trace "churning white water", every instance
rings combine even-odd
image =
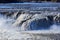
[[[13,39],[11,40],[16,39],[18,39],[22,37],[23,38],[22,36],[24,35],[20,36],[22,35],[16,30],[19,28],[15,27],[17,28],[12,27],[12,23],[14,22],[14,19],[7,18],[6,16],[0,15],[0,39],[2,40]],[[15,39],[15,37],[16,37],[16,38]]]
[[[5,39],[3,38],[8,39],[17,39],[24,40],[28,38],[33,38],[35,36],[32,37],[28,34],[24,34],[23,35],[21,30],[20,32],[20,27],[13,27],[12,24],[16,21],[13,19],[5,17],[7,16],[0,15],[0,33],[1,37],[0,35],[1,39]],[[51,26],[49,30],[38,30],[34,31],[33,30],[31,31],[26,30],[28,31],[24,32],[26,31],[22,32],[25,33],[23,32],[28,33],[26,32],[33,33],[38,33],[36,34],[41,33],[59,33],[60,32],[59,29],[60,31],[60,26],[59,25],[55,25],[55,24]],[[22,28],[23,30],[23,27]]]
[[[6,29],[8,31],[14,31],[17,30],[12,27],[12,22],[13,24],[14,20],[6,17],[7,16],[0,15],[0,29]]]
[[[4,29],[4,30],[16,32],[15,31],[20,31],[20,27],[13,27],[12,25],[15,21],[14,19],[8,18],[6,16],[0,15],[0,30]],[[56,24],[51,25],[50,29],[48,30],[47,31],[52,30],[52,31],[55,30],[55,31],[59,31],[60,30],[60,25],[56,25]],[[21,16],[22,18],[23,16]],[[23,27],[22,27],[23,30]],[[41,31],[41,30],[40,30]],[[46,30],[45,30],[46,31]],[[43,32],[43,31],[42,31]]]
[[[31,22],[34,21],[36,19],[37,20],[41,19],[41,18],[46,18],[45,16],[40,16],[41,14],[44,14],[44,15],[46,14],[46,15],[54,15],[54,13],[56,13],[57,14],[58,12],[51,12],[51,10],[55,10],[55,11],[59,9],[58,7],[60,7],[59,5],[60,3],[57,4],[54,3],[52,4],[52,3],[50,3],[48,4],[47,2],[45,6],[45,3],[40,4],[40,3],[19,3],[17,4],[16,3],[14,4],[13,2],[12,4],[8,4],[8,5],[4,6],[5,4],[0,5],[1,7],[0,8],[12,8],[13,7],[13,9],[17,7],[19,9],[19,7],[23,9],[30,9],[30,10],[44,10],[44,12],[43,12],[40,14],[40,13],[37,13],[37,11],[30,11],[31,13],[30,15],[29,12],[27,12],[25,13],[25,12],[21,12],[19,13],[19,12],[13,12],[12,14],[11,9],[10,12],[7,13],[11,13],[12,15],[10,15],[12,18],[5,16],[9,14],[4,14],[4,15],[2,15],[0,14],[0,40],[57,40],[58,39],[58,40],[60,40],[60,39],[58,39],[60,36],[58,35],[57,36],[53,36],[54,33],[60,33],[60,25],[56,25],[56,24],[54,24],[50,26],[50,29],[45,30],[44,28],[43,30],[28,30],[27,28],[29,28],[30,25],[30,23],[32,23],[32,25],[31,26],[33,26],[33,29],[36,28],[40,27],[41,28],[41,26],[39,26],[37,27],[36,25],[37,22],[35,21],[35,24]],[[9,11],[9,10],[3,9],[4,11]],[[50,10],[50,12],[48,12],[46,10]],[[17,19],[14,19],[14,17],[16,18],[17,15]],[[46,25],[50,25],[48,24],[48,21]],[[24,29],[27,29],[27,31],[25,31]],[[51,36],[49,35],[51,33],[52,35]],[[31,4],[31,5],[27,5],[27,4]],[[1,10],[3,13],[5,13]],[[41,23],[38,21],[38,23]],[[54,39],[54,38],[57,38],[57,39]],[[27,28],[25,27],[28,26]],[[51,37],[52,39],[49,38]],[[12,11],[14,11],[14,10],[12,10]],[[40,11],[38,11],[38,12],[40,12]],[[24,31],[22,31],[23,29]],[[47,35],[45,35],[46,33]],[[17,6],[14,6],[17,5]],[[42,23],[42,24],[45,25]],[[18,5],[18,4],[20,4]],[[10,5],[12,5],[10,6]],[[13,6],[11,7],[11,6]],[[48,14],[48,13],[50,13]],[[38,14],[36,15],[36,14]],[[37,25],[39,25],[37,24]],[[18,25],[20,25],[18,26]],[[57,37],[57,36],[59,36]],[[20,5],[21,4],[21,5]],[[20,6],[19,5],[20,5]],[[3,7],[2,7],[3,6]],[[41,7],[40,7],[41,6]],[[26,10],[25,10],[26,11]],[[46,12],[45,11],[46,11]],[[36,14],[35,13],[36,13]],[[36,26],[36,27],[35,26]],[[45,28],[45,27],[44,27]],[[42,34],[42,35],[41,34]],[[44,35],[45,35],[45,36]],[[52,37],[51,37],[52,36]]]
[[[53,24],[55,25],[52,25],[50,29],[51,31],[60,33],[59,29],[60,31],[60,25]]]

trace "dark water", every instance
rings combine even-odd
[[[47,21],[46,19],[42,19],[40,20],[36,20],[32,22],[31,21],[30,28],[32,30],[46,30],[50,29],[50,26],[53,25],[53,22],[49,20]]]

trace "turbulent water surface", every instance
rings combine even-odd
[[[54,33],[55,34],[55,33],[60,33],[60,13],[57,6],[56,7],[50,7],[48,6],[48,7],[40,7],[40,9],[39,10],[35,10],[35,11],[33,10],[26,11],[26,10],[19,10],[19,11],[14,11],[12,12],[12,11],[5,12],[6,11],[0,13],[0,39],[3,39],[4,40],[4,39],[12,39],[13,40],[13,39],[19,39],[19,40],[40,40],[41,39],[41,40],[44,40],[45,39],[45,40],[50,40],[50,38],[47,37],[43,37],[44,35],[41,36],[41,32],[42,34],[48,33],[49,36],[51,36],[49,35],[50,33]],[[55,37],[54,36],[51,38],[51,40],[55,39]],[[37,39],[35,39],[36,37],[38,35]],[[38,34],[40,33],[40,36]],[[3,6],[2,8],[4,8]],[[52,8],[54,8],[52,9]],[[37,34],[35,35],[35,34]],[[52,39],[52,38],[54,38]],[[43,3],[42,3],[43,4]],[[37,4],[36,5],[37,5]],[[9,8],[9,7],[8,7]],[[47,9],[46,8],[47,8]],[[40,9],[41,9],[41,10]],[[45,9],[46,9],[46,10]],[[40,11],[39,11],[40,10]],[[52,11],[51,11],[52,10]],[[58,11],[57,10],[58,10]],[[41,36],[41,37],[40,36]]]

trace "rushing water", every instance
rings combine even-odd
[[[46,19],[45,22],[41,21],[41,20],[35,21],[35,22],[34,21],[28,24],[30,24],[30,28],[29,28],[32,32],[34,30],[38,31],[39,30],[41,31],[41,29],[45,31],[45,30],[48,31],[50,30],[53,31],[54,30],[54,31],[59,31],[60,30],[60,25],[55,24],[52,22],[51,21],[48,21],[46,22]],[[19,31],[20,33],[21,29],[24,29],[25,27],[22,27],[22,26],[17,26],[17,27],[12,26],[15,23],[16,20],[14,18],[11,18],[0,14],[0,29],[5,29],[9,31]],[[19,20],[16,22],[15,26],[17,25],[18,22],[19,22],[19,20],[22,21],[23,16],[25,17],[23,14],[20,16],[20,18],[18,17]],[[22,24],[24,26],[26,23],[25,24]],[[13,15],[14,16],[14,15]],[[27,15],[26,15],[27,16]],[[20,18],[21,18],[21,19]],[[28,30],[27,30],[28,31]]]
[[[21,34],[22,31],[20,31],[20,27],[13,27],[12,25],[15,21],[16,20],[9,17],[7,19],[7,17],[0,14],[0,31],[1,37],[2,35],[2,39],[7,39],[5,38],[10,39],[15,39],[24,40],[28,40],[28,38],[32,38],[34,39],[29,39],[31,40],[35,39],[33,38],[34,36],[33,37],[27,34]],[[37,30],[33,31],[34,30],[28,31],[27,29],[27,32],[32,33],[51,33],[49,32],[53,33],[57,33],[60,32],[59,29],[60,31],[60,25],[58,25],[54,24],[50,26],[50,29],[44,30],[44,27],[43,30],[39,30],[41,29]],[[35,29],[34,27],[36,26],[32,27]],[[37,29],[40,27],[36,28]],[[34,23],[33,25],[35,25]],[[43,40],[43,36],[42,39]],[[43,23],[43,25],[44,25],[44,24]],[[22,28],[23,30],[23,27]],[[1,33],[2,33],[3,34],[1,34]],[[46,39],[46,38],[45,37],[45,39]]]
[[[41,33],[60,33],[60,23],[59,25],[56,23],[54,23],[54,20],[49,20],[48,18],[48,21],[45,19],[44,18],[47,18],[44,16],[45,17],[41,16],[39,16],[41,15],[37,13],[35,14],[31,13],[30,15],[29,12],[24,13],[26,12],[20,12],[20,13],[19,15],[19,11],[17,12],[13,12],[13,14],[11,13],[13,15],[9,16],[10,15],[6,16],[8,15],[6,14],[1,13],[3,14],[0,13],[0,35],[2,32],[2,36],[1,34],[2,38],[6,38],[15,39],[15,38],[19,39],[24,40],[23,38],[31,38],[31,36],[27,34],[23,34],[21,33],[26,31],[25,30],[30,33],[38,33],[36,34]],[[42,12],[42,14],[47,13],[53,14],[54,12],[50,13],[52,11],[48,12],[46,11],[47,12]],[[53,10],[55,10],[52,6],[51,9],[53,8]],[[46,6],[47,10],[51,8],[47,8]],[[41,20],[40,18],[43,18],[42,21]],[[44,7],[45,10],[45,8],[44,6],[42,9],[42,11]],[[60,13],[58,12],[56,12],[56,13]],[[57,9],[56,6],[55,8]],[[3,7],[2,6],[2,8],[3,8]],[[40,8],[41,8],[41,7],[40,6]],[[8,11],[8,13],[9,13],[9,12]],[[33,38],[33,37],[32,36],[32,38]]]

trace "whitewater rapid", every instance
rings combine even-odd
[[[60,33],[60,25],[57,25],[57,24],[53,24],[49,26],[49,24],[48,23],[51,23],[48,21],[48,18],[46,16],[50,16],[50,15],[53,15],[54,16],[54,15],[60,14],[60,3],[49,3],[49,4],[48,3],[8,3],[8,4],[0,4],[0,12],[2,12],[2,13],[0,13],[0,40],[57,40],[58,39],[59,40],[59,38],[60,36],[58,35],[56,35]],[[45,24],[42,23],[42,26],[44,26],[44,27],[42,27],[43,29],[41,30],[41,26],[38,25],[39,23],[41,24],[40,22],[40,19],[42,19],[41,21],[44,20],[44,21],[47,21],[47,24],[46,25],[50,27],[48,27],[49,29],[47,29],[45,30],[45,28],[46,26],[44,26]],[[47,20],[44,20],[46,18]],[[39,30],[36,30],[36,29],[39,29]],[[31,28],[33,29],[31,30]],[[44,15],[46,15],[44,16]],[[35,21],[35,20],[37,20]],[[38,24],[36,25],[36,24]],[[46,4],[46,5],[45,4]],[[2,8],[2,9],[1,9]],[[58,10],[58,11],[57,11]],[[6,11],[6,12],[5,12]],[[42,14],[42,15],[41,15]],[[38,26],[38,27],[37,27]],[[40,27],[40,28],[39,27]],[[51,35],[51,36],[50,36]]]
[[[28,40],[29,39],[29,40],[35,40],[35,36],[33,34],[40,34],[41,32],[42,34],[48,33],[48,34],[53,33],[54,34],[54,33],[60,33],[59,29],[60,30],[60,25],[56,25],[56,24],[51,25],[50,29],[44,30],[44,29],[43,30],[32,30],[30,31],[30,30],[27,30],[27,31],[22,31],[21,29],[24,29],[25,27],[23,27],[23,26],[25,26],[26,23],[23,24],[22,27],[21,26],[16,26],[16,27],[12,26],[15,23],[16,20],[14,18],[11,18],[0,14],[0,39],[4,40],[4,39],[15,40],[15,39],[18,39],[18,40]],[[19,20],[17,22],[20,20],[19,18],[21,18],[22,21],[23,16],[24,18],[27,18],[27,16],[25,17],[26,14],[24,15],[23,14],[20,16],[18,17]],[[40,38],[43,40],[43,37]],[[37,38],[39,38],[40,39],[39,36]],[[47,39],[47,38],[44,38]],[[28,14],[27,15],[28,15]],[[39,18],[39,17],[38,17]]]
[[[20,40],[28,40],[26,39],[31,37],[27,34],[21,34],[23,33],[19,30],[17,30],[21,28],[16,27],[12,27],[12,25],[14,21],[14,19],[8,18],[6,16],[0,15],[0,40],[17,40],[15,39]]]
[[[20,29],[24,29],[24,28],[20,26],[19,28],[18,26],[16,27],[12,26],[16,20],[9,17],[7,18],[8,17],[0,14],[0,30],[5,29],[3,30],[14,32],[18,32],[23,31]],[[33,31],[38,31],[43,32],[44,31],[51,32],[49,31],[56,32],[60,32],[59,29],[60,31],[60,25],[52,24],[54,25],[51,25],[49,29],[45,30],[44,29],[42,30],[30,30]],[[26,17],[22,14],[20,17],[20,18],[17,19],[19,19],[22,18],[23,16]],[[16,21],[18,22],[20,20]],[[15,26],[17,24],[16,22]],[[23,26],[25,25],[24,23]],[[27,31],[29,31],[28,29]],[[22,20],[23,19],[21,19],[21,20]],[[44,24],[43,23],[43,25],[44,25]]]

